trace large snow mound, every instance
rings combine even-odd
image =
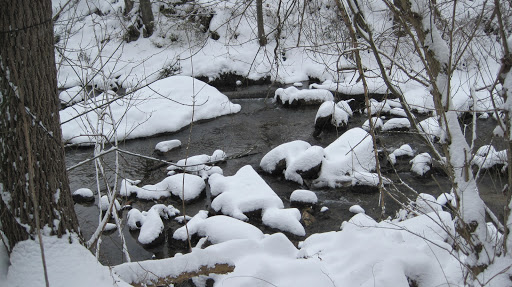
[[[220,116],[240,112],[240,105],[231,103],[227,97],[215,88],[199,80],[185,76],[173,76],[155,82],[129,95],[120,98],[111,92],[103,94],[97,97],[72,106],[59,112],[62,123],[63,139],[66,143],[81,144],[93,144],[95,140],[95,135],[102,134],[110,141],[114,141],[116,135],[119,140],[146,137],[165,132],[174,132],[195,121],[214,118]],[[103,128],[99,121],[101,111],[105,112]],[[103,105],[110,101],[110,110],[104,110]]]
[[[43,241],[46,264],[50,286],[61,287],[75,286],[80,287],[99,286],[130,286],[120,279],[109,267],[101,265],[89,250],[80,244],[74,237],[71,244],[68,237],[58,238],[55,236],[42,236]],[[33,287],[46,286],[45,282],[39,242],[36,240],[26,240],[18,243],[14,248],[10,258],[11,264],[7,276],[6,286],[16,287],[29,286]],[[4,278],[0,278],[0,286],[2,282]]]
[[[214,244],[236,239],[262,239],[264,236],[263,232],[256,227],[250,224],[228,216],[220,215],[207,218],[207,211],[201,211],[187,223],[189,236],[196,234],[202,237],[207,237],[210,242]],[[187,240],[187,232],[185,226],[183,226],[175,231],[173,235],[173,239],[183,240]]]
[[[247,222],[248,218],[244,213],[258,210],[262,210],[262,220],[265,225],[301,236],[305,235],[305,231],[300,222],[300,213],[295,209],[291,209],[283,210],[284,205],[282,201],[279,197],[256,172],[249,164],[241,168],[235,175],[226,177],[219,174],[212,175],[209,180],[212,196],[216,196],[212,202],[211,206],[214,210]]]
[[[346,184],[353,185],[360,183],[357,177],[358,174],[360,179],[364,179],[365,183],[375,184],[373,180],[367,180],[371,177],[371,171],[375,169],[376,163],[373,151],[373,143],[371,137],[367,132],[360,128],[353,128],[346,132],[324,149],[325,155],[320,173],[318,178],[312,183],[316,186],[328,186],[333,188],[341,186]]]

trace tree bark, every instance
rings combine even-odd
[[[146,38],[150,37],[153,33],[154,29],[154,18],[151,6],[151,4],[150,0],[140,0],[140,13],[144,26],[143,33],[143,37]]]
[[[33,239],[40,233],[59,236],[69,233],[79,233],[78,221],[74,210],[65,166],[64,149],[61,136],[57,87],[51,0],[0,0],[0,87],[0,221],[7,245],[11,250],[17,242],[28,239]]]
[[[259,42],[260,46],[265,46],[267,43],[267,39],[264,30],[263,10],[263,8],[262,4],[263,0],[256,0],[257,21],[257,29]]]

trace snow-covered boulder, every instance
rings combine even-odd
[[[350,213],[351,212],[357,214],[361,213],[365,213],[365,210],[359,205],[354,205],[349,208]]]
[[[87,98],[89,93],[87,93],[86,88],[79,86],[75,86],[60,92],[59,97],[61,104],[68,105],[74,104],[82,101]]]
[[[392,118],[387,121],[383,124],[382,131],[408,131],[410,128],[410,123],[408,119],[406,118]]]
[[[215,88],[203,82],[188,76],[174,76],[154,82],[130,95],[130,98],[123,97],[118,99],[116,94],[105,94],[97,96],[94,100],[87,100],[60,111],[63,139],[66,143],[87,145],[94,144],[94,138],[99,132],[95,130],[98,125],[98,113],[84,113],[98,106],[111,101],[112,117],[117,122],[105,121],[102,134],[110,141],[114,141],[114,133],[119,140],[146,137],[161,133],[177,131],[190,124],[192,118],[196,121],[213,118],[228,114],[240,112],[240,105],[231,103],[227,97]]]
[[[471,162],[471,164],[483,169],[489,169],[495,166],[502,167],[507,166],[507,150],[498,151],[491,145],[484,145],[478,149],[474,157]]]
[[[421,130],[420,132],[424,133],[425,136],[429,138],[433,141],[437,141],[443,138],[444,138],[444,134],[442,130],[436,117],[431,117],[424,120],[419,123],[419,127]]]
[[[181,146],[181,141],[177,140],[170,140],[168,141],[164,141],[157,143],[156,147],[155,145],[155,150],[160,152],[163,153],[167,152],[171,150]]]
[[[87,188],[80,188],[76,190],[72,193],[72,195],[73,201],[79,203],[89,203],[94,202],[95,198],[94,197],[94,192],[91,190]]]
[[[344,109],[333,101],[327,101],[322,103],[317,112],[315,119],[314,131],[313,136],[318,137],[323,130],[329,130],[334,128],[343,130],[347,127],[350,114]],[[347,103],[348,109],[350,109]],[[344,107],[346,105],[341,105]]]
[[[293,204],[300,204],[298,205],[305,204],[312,205],[317,204],[318,200],[317,196],[314,191],[298,189],[292,192],[290,196],[290,202]]]
[[[190,236],[197,235],[201,237],[207,237],[208,241],[213,244],[216,244],[236,239],[251,239],[258,240],[263,239],[264,235],[263,232],[256,227],[250,224],[228,216],[220,215],[209,217],[207,217],[208,212],[202,210],[188,222],[187,226],[188,228],[188,233]],[[183,241],[187,240],[187,231],[184,225],[175,231],[173,235],[174,239]]]
[[[245,221],[249,219],[245,213],[256,211],[261,211],[263,224],[283,231],[292,233],[300,236],[304,235],[303,228],[299,228],[300,222],[300,212],[297,219],[296,211],[283,211],[284,204],[279,197],[254,170],[250,165],[242,167],[234,176],[224,176],[217,174],[212,175],[209,180],[212,195],[214,198],[211,205],[212,209],[223,214]]]
[[[108,210],[110,203],[110,201],[107,195],[103,195],[100,199],[99,203],[98,204],[99,208],[104,212]],[[121,206],[118,200],[116,199],[115,198],[114,203],[112,208],[112,212],[120,211],[121,210]]]
[[[395,165],[397,162],[397,158],[407,157],[411,157],[414,156],[414,152],[410,146],[411,145],[405,144],[396,149],[391,153],[390,153],[388,157],[389,161],[392,165]]]
[[[164,224],[162,219],[169,219],[176,216],[180,213],[178,209],[174,208],[172,205],[166,206],[163,204],[157,204],[152,206],[150,210],[141,212],[137,209],[134,208],[129,211],[127,217],[127,224],[130,230],[135,230],[140,229],[140,232],[138,236],[138,241],[145,246],[152,246],[161,243],[163,239]]]
[[[425,175],[431,170],[432,160],[431,156],[427,153],[421,153],[414,157],[410,162],[412,166],[411,167],[411,171],[419,176],[423,176]]]
[[[184,201],[191,201],[199,197],[202,193],[206,186],[204,180],[200,177],[195,175],[183,173],[169,176],[157,184],[140,187],[135,186],[132,181],[123,180],[121,184],[120,195],[129,197],[129,196],[134,195],[140,199],[148,200],[164,198],[173,195]]]
[[[327,186],[333,188],[344,186],[353,186],[361,184],[374,185],[375,181],[372,172],[376,166],[376,162],[373,150],[373,143],[371,137],[367,132],[360,128],[353,128],[346,132],[324,149],[325,155],[319,177],[313,181],[313,185],[317,187],[322,187]]]
[[[372,117],[373,128],[376,130],[381,130],[383,127],[383,122],[381,118],[377,117]],[[370,122],[371,121],[367,120],[363,123],[362,128],[362,129],[368,132],[370,131]]]
[[[205,154],[192,156],[188,158],[179,160],[175,165],[171,165],[166,169],[170,171],[169,175],[173,174],[177,171],[181,171],[193,174],[198,175],[204,179],[210,176],[211,174],[218,173],[222,174],[223,172],[221,168],[213,165],[214,164],[225,160],[226,156],[225,152],[221,150],[215,150],[211,156]]]
[[[321,103],[326,101],[330,101],[335,100],[331,92],[327,90],[323,89],[312,89],[308,90],[306,89],[300,90],[292,86],[285,89],[281,88],[277,89],[275,92],[274,100],[286,106],[287,105],[294,106],[302,104],[316,104]]]
[[[285,169],[287,165],[296,155],[305,151],[311,147],[309,143],[300,140],[296,140],[291,142],[285,143],[278,146],[270,151],[264,156],[260,162],[260,167],[266,172],[273,174],[282,174]]]

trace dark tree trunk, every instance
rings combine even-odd
[[[140,0],[140,14],[142,19],[143,25],[144,23],[143,36],[145,38],[149,37],[153,34],[154,28],[154,17],[152,11],[151,5],[151,1],[149,0]]]
[[[128,15],[131,11],[134,5],[134,1],[132,0],[124,0],[125,4],[125,6],[124,15]]]
[[[74,210],[66,171],[60,125],[53,38],[52,5],[50,0],[0,0],[0,86],[0,221],[10,250],[17,242],[36,237],[42,228],[52,235],[60,236],[69,232],[79,233],[78,222]]]
[[[262,4],[263,0],[256,0],[257,21],[258,37],[260,46],[265,46],[267,43],[267,39],[264,30],[263,11],[263,6]]]

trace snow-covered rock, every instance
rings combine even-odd
[[[211,206],[214,210],[247,222],[248,218],[244,213],[248,212],[261,210],[263,223],[268,226],[298,235],[305,234],[299,227],[300,223],[300,212],[297,219],[295,211],[283,210],[284,204],[279,197],[254,170],[250,165],[242,167],[234,176],[224,176],[217,174],[212,175],[209,180],[212,196],[215,196],[212,202]]]
[[[72,193],[72,197],[74,201],[79,203],[84,202],[93,202],[94,200],[94,192],[91,190],[87,188],[79,188]]]
[[[396,162],[397,158],[406,156],[410,157],[414,156],[414,152],[410,146],[411,145],[405,144],[396,149],[391,153],[390,153],[388,157],[390,162],[394,165]]]
[[[164,229],[164,224],[161,218],[168,219],[177,216],[180,212],[171,205],[167,206],[163,204],[156,204],[151,207],[150,210],[141,212],[137,209],[134,208],[129,211],[127,217],[127,224],[130,230],[134,230],[141,229],[137,240],[144,245],[154,245],[160,243],[163,238],[162,233]]]
[[[234,218],[222,215],[207,217],[207,211],[201,211],[187,223],[189,236],[196,234],[201,237],[207,237],[209,242],[216,244],[236,239],[251,239],[258,240],[263,238],[264,236],[263,232],[256,227],[250,224]],[[179,240],[187,240],[187,233],[184,225],[175,231],[172,238]]]
[[[299,189],[292,192],[290,196],[290,202],[311,204],[316,204],[318,201],[317,195],[313,191],[307,190],[303,190]]]
[[[411,171],[420,176],[422,176],[426,174],[431,168],[432,160],[431,156],[427,153],[421,153],[414,157],[410,162],[412,164],[411,169]]]
[[[507,150],[498,151],[491,145],[484,145],[478,149],[476,153],[471,162],[471,164],[483,169],[488,169],[493,167],[497,165],[500,166],[507,166]]]
[[[295,105],[300,104],[310,104],[321,103],[327,101],[332,101],[334,98],[331,92],[327,90],[323,89],[317,89],[305,90],[307,89],[300,90],[292,86],[285,89],[281,88],[277,89],[275,92],[274,100],[283,104]]]
[[[155,149],[156,150],[163,153],[164,153],[181,146],[181,141],[177,140],[171,140],[167,141],[163,141],[156,144]]]
[[[291,162],[298,154],[304,152],[312,146],[310,144],[304,141],[300,140],[296,140],[291,142],[285,143],[278,146],[270,151],[261,159],[260,163],[260,167],[265,171],[269,173],[275,174],[279,174],[283,172],[288,164],[288,162]]]
[[[215,150],[211,156],[205,154],[192,156],[188,158],[179,160],[175,165],[171,165],[166,169],[172,172],[179,170],[198,175],[204,179],[210,176],[211,174],[218,173],[222,174],[223,172],[221,168],[216,166],[212,166],[214,163],[226,160],[226,155],[224,151],[220,150]]]
[[[431,117],[424,120],[419,123],[419,127],[424,134],[426,136],[432,140],[432,141],[436,141],[442,139],[443,137],[443,132],[439,124],[438,120],[434,117]]]
[[[204,180],[199,176],[183,173],[169,176],[157,184],[151,185],[146,185],[142,187],[137,187],[129,181],[123,180],[121,184],[120,195],[125,196],[130,196],[134,193],[137,198],[147,200],[164,198],[173,195],[185,201],[190,201],[198,198],[206,187]]]
[[[392,118],[385,122],[382,128],[382,131],[400,131],[409,130],[410,126],[410,121],[406,118]]]
[[[318,137],[323,130],[327,130],[333,128],[339,128],[343,129],[347,126],[350,114],[344,109],[332,101],[327,101],[322,103],[317,112],[315,119],[315,128],[314,137]]]
[[[75,86],[60,92],[59,97],[61,103],[67,105],[78,103],[78,102],[82,101],[88,97],[88,92],[87,94],[86,89],[80,86]]]
[[[114,141],[114,132],[119,140],[146,137],[161,133],[176,131],[189,124],[192,120],[192,114],[194,121],[209,119],[241,111],[240,105],[231,103],[227,97],[215,88],[194,78],[185,76],[173,76],[155,82],[137,91],[128,98],[124,97],[116,99],[116,94],[103,94],[98,96],[93,100],[88,100],[82,103],[76,104],[60,112],[60,117],[62,124],[63,139],[65,143],[80,144],[86,145],[95,143],[94,136],[101,132],[110,141]],[[108,101],[113,101],[111,105],[113,122],[110,117],[106,119],[102,131],[95,130],[98,125],[98,114],[94,112],[84,113],[99,105],[106,103]]]
[[[362,179],[369,176],[361,176],[362,172],[368,174],[375,169],[376,163],[373,151],[373,143],[371,138],[368,133],[360,128],[353,128],[346,132],[324,149],[325,155],[320,173],[318,179],[314,180],[313,184],[318,187],[327,186],[333,188],[346,185],[356,185],[359,183],[355,175],[360,174]]]
[[[98,204],[99,208],[104,212],[108,210],[110,203],[110,201],[107,195],[103,195],[100,199],[99,203]],[[121,206],[118,200],[116,199],[115,198],[114,203],[112,208],[112,212],[119,211],[121,210]]]
[[[361,213],[365,213],[365,210],[359,205],[354,205],[349,208],[349,211],[356,214]]]
[[[377,117],[372,117],[372,119],[373,127],[377,130],[381,130],[383,126],[383,122],[381,118]],[[371,121],[367,120],[363,123],[362,128],[362,129],[368,132],[370,131],[370,122]]]

